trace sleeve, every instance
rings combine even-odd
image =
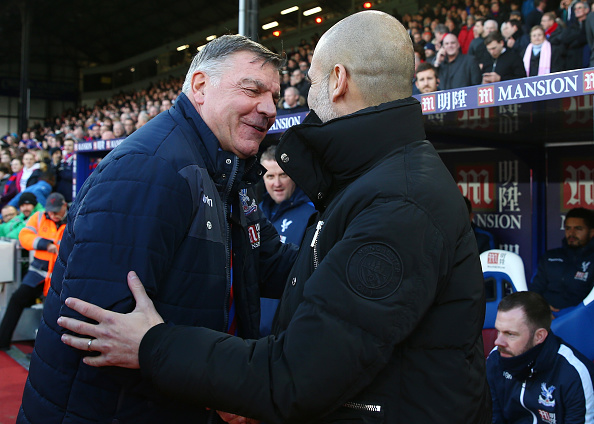
[[[409,203],[398,208],[389,202],[367,208],[351,221],[342,238],[328,252],[318,267],[304,284],[303,298],[284,333],[259,340],[244,340],[203,328],[157,326],[150,330],[142,341],[139,356],[142,373],[165,393],[185,401],[260,419],[268,423],[299,423],[308,422],[334,410],[371,383],[391,359],[395,346],[408,336],[423,317],[435,298],[439,282],[446,279],[443,238],[424,212]],[[383,288],[379,293],[369,293],[368,289],[375,284],[368,281],[375,281]]]
[[[572,375],[564,375],[559,377],[570,381],[563,392],[563,405],[565,412],[563,424],[581,424],[591,422],[594,415],[594,397],[592,377],[586,366],[582,363],[574,356],[573,358],[576,362],[570,371]]]
[[[63,304],[67,297],[76,297],[117,312],[128,312],[134,308],[134,300],[127,286],[127,273],[133,269],[141,278],[149,296],[154,297],[158,289],[158,284],[166,278],[176,251],[188,230],[194,212],[192,198],[187,181],[164,158],[139,154],[128,154],[114,159],[94,172],[92,182],[83,188],[82,199],[70,213],[60,252],[60,260],[67,263],[60,296],[62,303],[60,314],[84,319]]]
[[[292,244],[285,244],[281,242],[277,231],[267,218],[263,217],[261,224],[261,243],[259,263],[260,275],[260,283],[261,297],[265,297],[277,299],[281,297],[286,282],[290,271],[294,263],[298,253],[298,247]]]
[[[47,239],[43,239],[39,237],[38,232],[38,223],[40,219],[40,214],[42,214],[42,211],[38,211],[31,216],[27,221],[25,227],[23,227],[19,233],[19,242],[23,248],[30,251],[38,249],[38,245],[41,240],[46,241],[45,245],[47,246]]]
[[[495,367],[496,358],[495,360],[492,353],[487,359],[487,379],[490,390],[492,402],[492,424],[505,424],[505,421],[503,413],[503,407],[497,393],[496,373],[495,371],[496,365]]]

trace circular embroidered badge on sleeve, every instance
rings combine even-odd
[[[394,293],[400,286],[403,272],[402,267],[402,262],[398,254],[394,249],[387,245],[382,243],[369,243],[361,246],[352,254],[347,263],[347,280],[352,290],[360,296],[367,299],[383,299]]]

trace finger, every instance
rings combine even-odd
[[[98,322],[102,322],[104,319],[106,313],[112,313],[97,306],[79,299],[75,298],[66,298],[65,304],[70,308],[74,310],[84,316],[92,319]]]
[[[83,358],[83,362],[87,365],[95,367],[100,367],[105,366],[112,365],[105,355],[101,355],[97,356],[87,356]]]
[[[60,317],[57,322],[60,326],[73,332],[78,334],[90,336],[95,338],[99,335],[99,331],[96,325],[92,324],[72,318],[64,317]]]
[[[85,351],[89,351],[89,340],[93,340],[93,344],[91,346],[91,351],[98,351],[98,342],[94,339],[84,338],[66,334],[61,335],[61,341],[67,345],[79,350]]]
[[[136,302],[136,309],[143,309],[148,307],[152,305],[152,302],[146,293],[146,292],[142,283],[137,275],[134,271],[130,271],[127,278],[129,287],[133,295]]]

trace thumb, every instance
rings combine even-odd
[[[141,281],[137,275],[134,271],[130,271],[127,277],[128,285],[131,291],[136,302],[135,310],[142,309],[146,309],[150,305],[152,305],[152,302],[148,296]]]

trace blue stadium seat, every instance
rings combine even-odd
[[[594,361],[594,288],[587,297],[578,305],[574,307],[564,309],[563,314],[554,319],[551,325],[551,331],[579,351],[589,359]]]

